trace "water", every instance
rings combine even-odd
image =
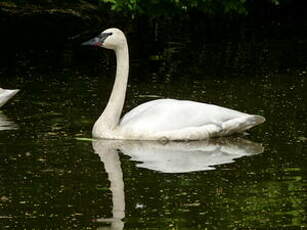
[[[34,69],[13,78],[3,80],[4,84],[12,87],[17,86],[23,90],[12,101],[3,108],[0,119],[10,121],[5,130],[0,130],[0,229],[7,229],[281,229],[307,229],[306,210],[306,113],[305,72],[251,76],[218,77],[203,74],[199,63],[192,66],[181,66],[186,57],[179,59],[174,65],[168,65],[164,58],[153,56],[147,60],[132,58],[131,70],[125,112],[143,102],[158,98],[178,98],[211,103],[265,116],[268,121],[240,137],[189,143],[168,143],[134,142],[122,143],[103,141],[91,141],[91,127],[107,102],[113,81],[113,64],[95,67],[96,63],[86,62],[80,67],[70,67],[60,71],[40,72]],[[86,65],[95,66],[94,70],[86,68]]]

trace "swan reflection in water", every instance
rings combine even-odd
[[[12,121],[10,121],[0,110],[0,131],[7,130],[17,129],[17,125]]]
[[[112,194],[112,203],[113,207],[112,211],[113,217],[111,218],[104,218],[96,219],[95,222],[99,222],[112,223],[109,229],[116,230],[122,230],[124,227],[124,223],[122,220],[125,216],[125,200],[124,187],[123,174],[120,161],[119,155],[116,147],[113,146],[114,142],[113,141],[111,145],[111,141],[100,140],[98,141],[94,141],[92,142],[94,150],[99,156],[101,161],[104,163],[105,170],[108,176],[110,183],[110,190]],[[102,227],[97,229],[99,230],[108,229],[103,227]]]
[[[219,138],[202,141],[182,142],[168,142],[166,143],[154,141],[128,141],[106,140],[96,140],[92,142],[94,150],[99,156],[104,165],[110,181],[110,189],[112,193],[113,212],[113,218],[106,219],[106,218],[97,219],[97,222],[102,222],[111,223],[110,229],[119,230],[124,228],[124,223],[122,220],[125,216],[125,200],[123,174],[120,161],[119,151],[126,155],[130,156],[132,161],[137,161],[137,167],[158,171],[164,173],[185,173],[198,171],[213,170],[218,165],[234,162],[235,159],[245,156],[255,155],[263,152],[263,148],[261,144],[253,142],[240,138]]]

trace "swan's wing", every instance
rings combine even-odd
[[[225,122],[239,118],[249,116],[248,114],[214,105],[196,102],[170,99],[159,99],[145,103],[138,106],[126,114],[122,119],[120,123],[121,128],[129,128],[153,132],[160,131],[167,131],[178,130],[191,127],[198,127],[213,124],[221,127]]]

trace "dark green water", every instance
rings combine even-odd
[[[179,145],[161,144],[152,152],[152,143],[126,145],[118,152],[115,142],[92,142],[86,139],[91,137],[91,127],[106,105],[113,81],[113,68],[94,72],[72,69],[42,74],[31,72],[24,76],[4,80],[5,85],[22,88],[21,92],[8,104],[4,107],[0,115],[12,121],[17,129],[0,131],[0,229],[307,229],[306,208],[307,163],[306,158],[306,73],[280,74],[263,75],[254,77],[247,76],[217,77],[203,76],[200,69],[187,68],[186,72],[170,72],[165,75],[157,74],[154,68],[148,68],[155,60],[144,65],[137,60],[132,60],[127,99],[125,107],[126,111],[143,102],[157,98],[173,98],[194,100],[216,104],[251,113],[260,114],[266,117],[266,123],[253,129],[239,140],[235,139]],[[207,149],[206,153],[189,152],[195,144]]]

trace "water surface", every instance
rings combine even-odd
[[[13,128],[0,131],[0,229],[303,229],[307,228],[306,211],[306,114],[305,73],[274,74],[255,76],[210,76],[202,73],[202,65],[174,67],[154,56],[147,60],[132,59],[131,71],[125,107],[125,112],[143,102],[158,98],[177,98],[211,103],[265,116],[267,122],[238,138],[202,142],[179,144],[161,143],[157,145],[148,143],[102,143],[89,140],[92,126],[106,104],[112,86],[114,66],[112,62],[98,70],[70,67],[60,71],[49,71],[43,73],[33,70],[15,77],[6,76],[3,81],[6,85],[17,86],[23,90],[1,111],[0,121],[9,120]],[[184,61],[177,60],[180,66]]]

